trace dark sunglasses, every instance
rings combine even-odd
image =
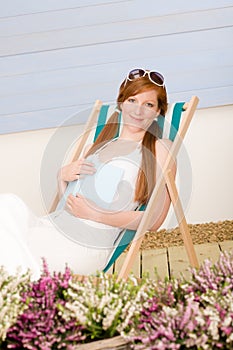
[[[150,71],[142,69],[134,69],[129,72],[125,81],[125,85],[127,81],[127,80],[132,81],[138,78],[148,75],[150,81],[158,86],[164,86],[164,77],[159,73],[154,71]]]

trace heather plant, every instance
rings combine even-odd
[[[175,349],[185,349],[189,348],[198,350],[213,349],[233,349],[233,254],[223,253],[216,265],[207,260],[199,270],[192,269],[192,277],[191,281],[179,281],[175,280],[167,283],[161,284],[155,289],[153,298],[148,301],[148,305],[144,304],[140,319],[135,321],[127,337],[133,342],[133,349],[152,349],[156,350]]]
[[[112,337],[124,330],[129,330],[131,324],[131,320],[139,317],[143,303],[147,299],[151,289],[151,283],[143,281],[139,283],[137,279],[132,276],[130,276],[127,282],[122,280],[118,282],[115,275],[109,277],[107,274],[101,273],[98,277],[90,276],[83,281],[70,281],[69,286],[66,292],[66,303],[62,309],[63,316],[68,320],[75,318],[81,324],[85,326],[85,330],[88,340],[106,338]]]
[[[220,256],[219,260],[214,264],[207,260],[200,269],[199,271],[192,269],[192,279],[189,285],[186,289],[187,293],[191,292],[195,301],[198,303],[203,312],[203,317],[206,329],[206,334],[210,340],[209,343],[217,348],[228,349],[233,349],[233,253],[224,252]]]
[[[16,273],[14,276],[9,274],[4,267],[0,267],[0,345],[5,340],[7,331],[16,321],[19,315],[27,308],[27,302],[22,302],[21,298],[21,294],[25,289],[30,279],[30,275],[29,271],[23,274],[20,269]]]
[[[39,349],[43,350],[54,349],[72,349],[74,344],[82,341],[86,338],[82,333],[83,327],[77,324],[76,320],[71,318],[68,322],[64,320],[59,311],[59,306],[65,303],[63,295],[64,290],[68,287],[69,280],[71,279],[71,272],[67,267],[64,273],[54,273],[51,275],[44,260],[43,268],[43,272],[39,280],[31,282],[28,286],[28,290],[23,293],[22,298],[23,303],[29,300],[28,308],[19,316],[17,321],[9,330],[7,334],[7,344],[8,348],[19,349]]]
[[[134,343],[134,349],[156,349],[160,350],[171,349],[185,349],[196,345],[198,350],[205,344],[208,339],[203,333],[202,328],[198,322],[197,319],[202,317],[199,310],[198,303],[194,302],[192,298],[187,298],[186,302],[174,300],[168,303],[168,305],[163,303],[164,301],[164,296],[157,296],[148,301],[148,305],[142,310],[141,317],[135,331],[131,328],[130,336]]]
[[[233,349],[233,253],[221,253],[218,263],[213,264],[208,260],[198,269],[191,269],[191,280],[177,279],[158,281],[152,281],[145,277],[139,281],[132,274],[127,281],[117,281],[116,276],[100,273],[98,277],[90,276],[80,280],[66,268],[64,273],[56,273],[50,274],[45,261],[41,279],[31,282],[29,274],[10,276],[1,268],[0,273],[0,342],[5,339],[1,346],[16,349],[70,349],[77,348],[77,344],[108,338],[121,334],[130,341],[132,349],[164,350],[168,349],[217,350],[221,349],[228,350]]]

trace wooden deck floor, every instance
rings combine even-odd
[[[174,247],[159,249],[153,250],[155,249],[141,251],[138,255],[133,267],[132,272],[138,277],[142,277],[143,272],[147,272],[151,278],[157,278],[155,271],[155,267],[159,276],[162,280],[165,276],[172,277],[170,276],[179,277],[181,276],[181,274],[187,278],[190,276],[189,267],[190,266],[186,252],[184,246],[177,246],[179,247]],[[217,262],[221,251],[229,251],[233,250],[233,241],[225,241],[218,243],[211,243],[201,244],[195,245],[195,249],[200,266],[204,260],[209,259],[213,262]],[[110,272],[118,272],[122,265],[125,254],[124,252],[121,257],[117,261],[112,271]]]

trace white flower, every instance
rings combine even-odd
[[[30,280],[31,275],[30,271],[22,275],[20,269],[18,269],[16,275],[12,276],[8,274],[4,267],[0,267],[0,341],[5,339],[8,329],[14,324],[18,317],[27,307],[27,305],[21,301],[21,293],[24,287]]]

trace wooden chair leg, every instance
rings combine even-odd
[[[199,265],[194,247],[193,243],[184,213],[180,199],[177,190],[173,175],[172,174],[170,170],[164,174],[171,201],[173,205],[175,213],[180,229],[184,243],[185,248],[190,262],[191,266],[197,268],[199,267]]]

